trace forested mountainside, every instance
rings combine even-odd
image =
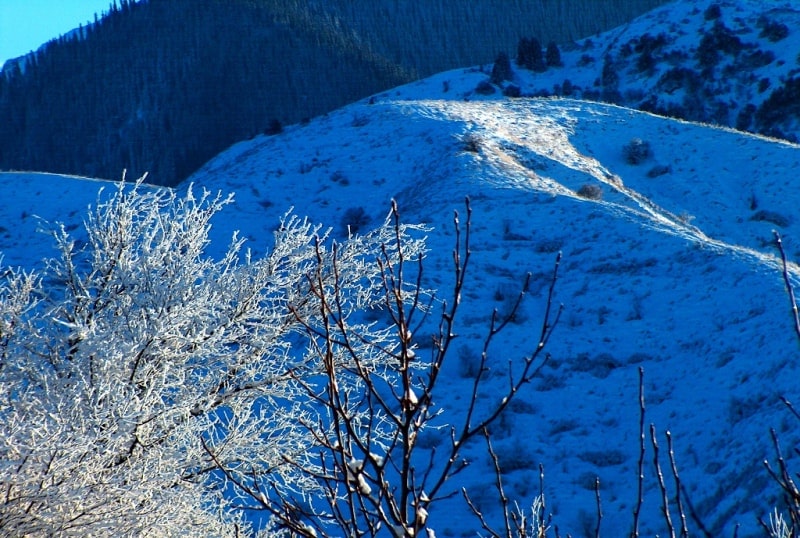
[[[565,0],[557,2],[542,0],[445,0],[370,2],[363,0],[153,0],[138,2],[123,0],[93,24],[51,42],[32,55],[6,64],[0,77],[0,169],[25,169],[115,178],[126,168],[131,176],[150,171],[150,182],[174,185],[232,142],[327,112],[359,98],[441,70],[492,61],[498,51],[513,51],[520,38],[534,35],[545,41],[565,42],[616,26],[658,5],[665,0]]]

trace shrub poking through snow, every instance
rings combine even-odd
[[[483,95],[493,95],[496,91],[495,87],[488,81],[484,80],[477,85],[474,91],[478,94]]]
[[[344,212],[341,223],[344,234],[349,236],[363,230],[371,221],[371,217],[366,212],[363,207],[359,206],[357,207],[351,207]]]
[[[577,195],[583,198],[591,200],[598,200],[602,199],[603,192],[601,188],[597,185],[591,184],[585,184],[579,188],[576,192]]]
[[[784,215],[773,211],[763,209],[757,211],[751,216],[750,220],[753,221],[767,222],[785,228],[791,224],[791,220]]]
[[[467,133],[461,138],[463,151],[474,153],[479,153],[482,145],[482,140],[480,136],[474,133]]]
[[[759,37],[765,37],[772,42],[776,42],[786,38],[789,34],[789,30],[788,26],[782,23],[762,18],[759,22],[762,27]]]
[[[649,142],[641,139],[642,138],[633,138],[630,142],[623,147],[623,155],[627,163],[634,165],[640,164],[652,156],[652,151]]]

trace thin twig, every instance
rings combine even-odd
[[[656,429],[654,424],[650,424],[650,435],[654,453],[653,458],[654,466],[662,499],[662,512],[671,538],[675,538],[674,526],[673,525],[669,508],[669,499],[664,479],[659,460],[659,447],[656,434]]]
[[[674,454],[673,442],[671,432],[668,430],[665,435],[666,435],[668,447],[668,455],[676,489],[676,501],[679,517],[681,521],[681,538],[688,538],[688,529],[686,520],[686,516],[681,497],[681,484],[677,469],[676,460]]]
[[[644,388],[644,371],[643,367],[639,367],[639,408],[640,412],[639,429],[639,457],[637,469],[639,471],[637,476],[638,488],[637,498],[633,513],[633,528],[631,536],[634,538],[639,538],[639,518],[643,500],[644,463],[645,453],[645,411]]]
[[[595,494],[596,498],[597,518],[597,522],[595,530],[595,538],[600,538],[601,521],[603,517],[602,509],[601,505],[600,484],[600,478],[596,476],[595,481]]]
[[[544,489],[544,467],[541,462],[539,465],[539,475],[540,497],[542,505],[539,517],[539,528],[544,530],[545,526],[546,500]]]
[[[788,264],[786,255],[781,237],[777,231],[773,231],[776,243],[780,254],[782,265],[782,271],[784,282],[786,286],[790,301],[794,324],[795,333],[800,339],[800,315],[794,293],[793,287],[790,280],[790,276],[788,270]]]

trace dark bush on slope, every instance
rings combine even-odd
[[[736,35],[720,21],[716,21],[711,31],[703,35],[696,53],[696,57],[700,66],[707,69],[715,67],[720,60],[721,54],[733,55],[734,56],[740,53],[744,47],[740,38]]]
[[[762,18],[759,22],[762,28],[759,37],[764,37],[772,42],[776,42],[786,38],[789,34],[789,30],[788,26],[782,23],[764,18]]]
[[[626,162],[632,165],[636,165],[640,164],[652,156],[652,150],[649,142],[638,138],[634,138],[623,147],[623,155]]]
[[[770,95],[755,112],[756,129],[764,134],[786,138],[791,138],[781,132],[781,127],[787,122],[800,115],[800,78],[794,78],[787,81],[781,86],[773,91]]]

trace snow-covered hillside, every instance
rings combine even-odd
[[[780,495],[761,462],[774,457],[769,430],[776,429],[786,450],[800,443],[800,426],[779,399],[798,400],[797,342],[772,236],[773,229],[782,233],[790,258],[800,260],[800,238],[795,180],[800,164],[800,146],[726,129],[663,118],[621,107],[568,99],[512,99],[473,91],[488,75],[477,69],[455,70],[393,90],[269,137],[261,136],[235,144],[186,181],[210,190],[236,193],[236,200],[214,224],[214,247],[222,248],[234,230],[241,230],[255,254],[267,252],[275,225],[288,208],[331,226],[340,238],[381,221],[395,198],[404,221],[430,224],[427,284],[447,290],[451,281],[452,217],[469,195],[474,212],[473,255],[459,328],[462,337],[447,371],[443,406],[456,417],[471,382],[469,372],[493,308],[506,309],[528,271],[535,279],[521,314],[492,349],[497,391],[503,391],[506,365],[531,351],[536,342],[548,284],[557,251],[564,254],[555,296],[565,309],[549,347],[552,359],[494,434],[509,494],[524,504],[539,493],[539,463],[544,466],[547,509],[562,535],[593,536],[596,523],[595,477],[601,478],[602,536],[623,536],[631,530],[636,495],[639,435],[638,368],[645,371],[646,422],[656,424],[663,448],[665,430],[671,431],[684,492],[710,535],[747,537],[763,535],[755,518],[768,515]],[[36,215],[74,227],[97,195],[98,182],[34,174],[0,173],[0,190],[5,201],[0,218],[0,246],[7,264],[33,265],[53,242],[35,233]],[[492,467],[482,445],[467,448],[473,464],[459,476],[487,514],[495,514]],[[430,515],[438,537],[475,535],[479,525],[458,495]],[[649,442],[641,536],[666,534]],[[654,35],[671,30],[660,25],[695,3],[678,1],[646,17]],[[772,2],[720,2],[724,10],[778,5]],[[613,34],[621,46],[628,38],[629,27]],[[569,72],[574,84],[584,84],[578,71]],[[417,332],[423,350],[427,340]]]
[[[795,0],[678,0],[647,13],[624,26],[561,47],[561,66],[541,66],[542,73],[521,69],[514,62],[515,74],[501,86],[526,95],[556,95],[605,101],[685,119],[713,123],[794,140],[800,139],[800,113],[797,96],[800,83],[797,52],[800,48],[800,4]]]
[[[4,201],[0,208],[0,252],[3,256],[3,266],[41,267],[38,262],[44,258],[55,256],[55,242],[50,232],[61,222],[67,231],[76,231],[86,216],[89,205],[96,206],[99,190],[113,191],[117,188],[113,181],[45,173],[0,172],[0,198]]]
[[[473,84],[480,74],[452,72],[346,108],[274,137],[261,137],[233,146],[190,179],[200,185],[241,194],[226,227],[243,227],[261,249],[279,214],[289,206],[333,226],[338,233],[381,218],[394,197],[407,221],[433,224],[428,275],[435,285],[448,286],[452,212],[469,196],[475,211],[474,264],[462,322],[463,343],[447,383],[454,409],[471,380],[459,374],[483,336],[491,308],[503,309],[528,270],[537,277],[522,320],[510,330],[495,351],[497,370],[529,349],[543,308],[543,295],[556,250],[565,254],[556,296],[566,309],[550,349],[554,359],[500,434],[499,448],[512,468],[508,480],[519,497],[537,492],[539,462],[545,465],[547,501],[558,527],[578,535],[594,525],[594,475],[601,477],[605,529],[610,537],[630,530],[638,453],[638,366],[645,368],[648,421],[674,434],[682,479],[707,528],[728,533],[740,522],[740,537],[756,532],[756,515],[763,515],[775,500],[775,489],[760,464],[770,453],[769,427],[779,430],[787,446],[800,437],[778,396],[794,397],[797,366],[792,357],[797,347],[772,241],[772,229],[781,230],[794,258],[800,258],[792,181],[800,160],[800,147],[778,141],[654,116],[622,108],[569,100],[528,99],[471,101],[413,98],[437,92],[446,78],[453,86]],[[487,458],[477,446],[470,484],[475,491],[492,491]],[[459,506],[441,517],[437,535],[470,535]],[[660,532],[655,480],[648,478],[647,533]],[[653,154],[638,165],[627,163],[624,147],[637,138],[649,143]],[[576,193],[588,185],[600,188],[602,199],[589,199]]]

